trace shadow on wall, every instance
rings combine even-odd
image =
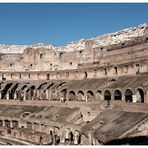
[[[135,137],[131,137],[120,139],[110,141],[104,144],[105,145],[148,145],[148,136],[139,136]]]

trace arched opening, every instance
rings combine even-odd
[[[138,88],[136,92],[137,102],[140,103],[144,103],[144,93],[142,89],[140,88]]]
[[[111,92],[109,90],[105,90],[104,95],[104,100],[111,100]]]
[[[18,128],[18,121],[13,120],[12,123],[12,128]]]
[[[78,101],[85,101],[85,99],[83,91],[79,90],[81,91],[78,91],[77,98]]]
[[[6,120],[5,121],[5,127],[10,127],[10,121]]]
[[[74,101],[75,99],[75,92],[74,91],[70,91],[69,94],[69,101]]]
[[[101,91],[99,89],[96,94],[96,100],[101,100]]]
[[[35,91],[35,86],[31,86],[30,89],[30,97],[32,101]]]
[[[120,90],[115,90],[114,93],[114,100],[122,100],[122,95]]]
[[[2,91],[2,99],[6,99],[6,94],[8,93],[8,89],[12,86],[13,83],[8,83],[8,85],[7,83],[5,87]]]
[[[86,101],[88,101],[89,102],[93,100],[94,98],[94,93],[90,90],[89,90],[86,95],[86,99],[85,97]]]
[[[132,102],[133,101],[132,96],[133,94],[131,90],[130,89],[126,89],[125,94],[125,101],[128,102]]]
[[[60,93],[60,101],[65,101],[66,100],[67,90],[68,89],[63,89]]]
[[[65,135],[65,142],[70,142],[70,144],[73,140],[73,135],[72,131],[68,128],[66,128]]]

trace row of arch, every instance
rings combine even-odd
[[[107,101],[114,100],[124,100],[126,102],[133,102],[144,103],[144,98],[145,100],[144,95],[145,97],[144,92],[142,88],[137,88],[136,92],[134,94],[132,90],[127,88],[124,93],[123,91],[122,93],[119,89],[115,89],[113,92],[113,93],[109,90],[108,89],[103,91],[98,90],[95,94],[93,91],[89,90],[84,93],[84,91],[80,90],[76,92],[77,91],[70,90],[68,93],[66,89],[65,89],[61,91],[62,95],[62,98],[63,96],[64,100],[73,101],[86,101],[90,102],[88,101],[99,100],[109,100]]]
[[[114,100],[121,100],[125,99],[126,102],[135,102],[144,103],[144,91],[140,88],[139,87],[134,95],[131,89],[126,89],[124,94],[123,95],[119,89],[116,89],[113,94],[114,98]],[[105,90],[104,93],[104,100],[110,100],[112,99],[112,95],[110,91],[109,90]]]
[[[0,94],[0,99],[4,99],[21,100],[56,100],[58,101],[62,99],[65,101],[85,101],[87,102],[95,100],[124,100],[127,102],[139,102],[144,103],[145,95],[143,89],[139,87],[139,89],[138,87],[134,93],[131,88],[124,89],[126,90],[124,92],[119,89],[114,89],[114,91],[108,90],[110,89],[102,90],[104,91],[99,90],[96,92],[95,92],[92,90],[70,90],[66,88],[62,89],[61,90],[61,86],[65,84],[66,82],[51,83],[43,82],[35,85],[33,85],[28,83],[18,84],[9,83],[4,85],[3,90],[1,87]]]

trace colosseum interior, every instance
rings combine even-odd
[[[106,34],[98,37],[71,42],[62,47],[55,47],[51,44],[47,45],[40,43],[32,46],[8,45],[0,45],[0,144],[3,145],[88,145],[137,144],[148,144],[148,81],[148,24],[142,24],[138,26],[118,31],[118,32]]]

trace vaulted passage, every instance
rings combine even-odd
[[[74,91],[70,91],[69,94],[69,101],[74,101],[75,99],[75,92]]]
[[[104,95],[104,100],[111,100],[111,92],[109,90],[105,90]]]
[[[115,90],[114,95],[114,100],[122,100],[122,95],[120,90]]]
[[[128,102],[133,102],[132,96],[133,94],[131,90],[130,89],[126,89],[125,94],[125,101]]]
[[[144,93],[142,89],[140,88],[138,88],[136,92],[137,98],[137,102],[140,103],[144,103]]]

